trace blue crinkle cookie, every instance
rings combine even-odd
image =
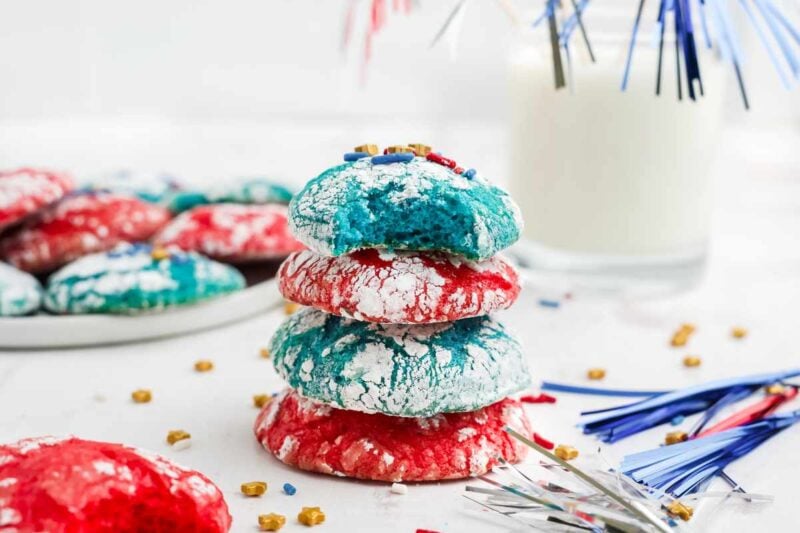
[[[378,248],[445,251],[472,259],[486,259],[515,242],[520,236],[522,222],[519,209],[507,193],[478,176],[468,178],[446,167],[417,156],[407,163],[375,164],[367,157],[329,169],[309,183],[290,203],[290,226],[299,240],[320,254],[338,256],[361,248]]]
[[[142,244],[133,245],[123,244],[111,251],[86,256],[64,267],[49,278],[46,290],[44,304],[49,311],[65,314],[100,313],[122,314],[156,310],[185,305],[209,299],[242,289],[246,285],[243,276],[232,267],[216,262],[196,253],[171,250],[166,258],[154,253],[151,246]]]
[[[182,212],[200,205],[220,203],[260,204],[267,204],[271,203],[288,204],[292,198],[293,194],[288,188],[267,177],[247,177],[217,182],[207,187],[185,190],[174,195],[169,206],[174,213]]]
[[[135,196],[144,201],[155,203],[166,203],[181,186],[179,180],[170,173],[123,170],[118,170],[100,176],[90,181],[85,188],[94,191],[102,190]]]
[[[278,373],[302,396],[348,410],[411,417],[427,417],[438,413],[472,411],[493,403],[530,385],[530,378],[518,342],[499,324],[488,316],[428,325],[399,325],[368,323],[342,318],[307,307],[288,318],[271,340],[271,350]]]
[[[29,314],[40,308],[42,296],[42,290],[38,281],[31,275],[5,263],[0,262],[0,316],[16,316]]]

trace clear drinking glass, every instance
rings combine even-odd
[[[546,26],[524,32],[509,62],[509,76],[511,105],[511,191],[523,210],[526,228],[519,254],[534,269],[580,275],[604,283],[652,281],[683,285],[697,278],[703,267],[709,242],[712,195],[711,170],[720,136],[724,83],[723,67],[708,52],[701,55],[701,71],[705,96],[689,101],[683,78],[683,101],[678,101],[674,41],[665,39],[660,96],[655,95],[658,49],[643,31],[636,46],[626,92],[620,89],[634,12],[591,6],[584,17],[597,63],[592,63],[578,31],[571,40],[572,69],[567,72],[568,87],[555,91],[552,57]],[[704,48],[698,33],[698,48]]]

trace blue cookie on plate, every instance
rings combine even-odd
[[[40,308],[42,297],[42,289],[36,278],[31,275],[5,263],[0,262],[0,316],[17,316],[30,314]]]
[[[332,315],[306,307],[288,318],[272,338],[270,346],[276,370],[302,396],[347,410],[407,417],[427,417],[440,413],[474,411],[530,386],[530,378],[519,343],[497,322],[489,317],[469,318],[453,322],[424,325],[398,325],[361,322]]]
[[[46,288],[44,305],[47,310],[61,314],[81,314],[90,313],[113,314],[129,314],[187,305],[210,299],[245,288],[245,281],[242,275],[232,267],[216,262],[196,253],[158,248],[143,244],[123,244],[111,251],[89,255],[65,266],[50,277]]]
[[[293,194],[288,188],[268,178],[262,177],[248,177],[219,182],[205,188],[188,189],[174,195],[169,206],[173,212],[179,213],[200,205],[222,203],[253,204],[288,204],[292,198]]]
[[[104,190],[120,194],[126,194],[130,196],[135,196],[144,201],[155,203],[166,203],[181,187],[179,180],[171,174],[163,172],[154,172],[123,170],[118,170],[100,176],[90,181],[85,188],[94,191]]]
[[[523,225],[519,208],[505,191],[491,184],[472,170],[462,170],[451,160],[433,153],[421,158],[407,152],[363,157],[332,168],[309,182],[290,204],[290,227],[300,241],[317,253],[330,256],[339,256],[362,248],[377,248],[444,251],[475,260],[487,259],[518,240]]]

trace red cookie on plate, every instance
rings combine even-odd
[[[75,187],[71,178],[65,174],[30,168],[22,168],[17,170],[0,172],[0,230],[17,222],[27,215],[59,199]]]
[[[0,446],[0,531],[19,533],[47,532],[52,533],[95,533],[106,532],[127,533],[173,533],[177,532],[216,533],[229,531],[231,519],[221,491],[202,473],[180,467],[164,458],[122,445],[69,438],[63,439],[46,437],[22,440],[14,444]]]
[[[254,429],[258,440],[281,461],[301,469],[335,475],[381,481],[430,481],[463,478],[485,474],[496,464],[496,456],[502,456],[511,463],[524,459],[528,447],[509,435],[503,428],[509,426],[525,436],[533,433],[521,404],[514,399],[506,399],[474,412],[441,414],[426,418],[405,418],[337,409],[301,397],[291,390],[275,398],[258,415]]]
[[[518,275],[514,267],[499,256],[476,262],[445,254],[408,252],[391,252],[369,249],[337,257],[326,257],[307,250],[293,254],[282,265],[279,274],[280,289],[285,298],[301,304],[315,307],[328,313],[370,322],[419,324],[452,321],[486,314],[509,307],[518,297],[520,290]]]
[[[244,262],[282,258],[305,247],[289,233],[286,206],[273,204],[261,205],[221,204],[212,204],[199,206],[180,214],[153,239],[156,244],[162,246],[175,246],[188,251],[195,251],[221,261]]]
[[[110,193],[99,192],[75,194],[44,210],[12,232],[0,242],[0,254],[6,261],[23,270],[34,273],[46,273],[87,254],[109,250],[122,242],[134,242],[148,239],[170,219],[170,212],[163,207],[145,202],[133,197]]]

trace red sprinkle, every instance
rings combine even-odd
[[[453,169],[454,171],[454,172],[458,174],[462,174],[463,173],[465,169],[459,166],[457,166]]]
[[[438,531],[425,529],[418,529],[417,528],[416,533],[439,533]]]
[[[548,440],[541,436],[537,433],[533,433],[533,439],[535,443],[544,448],[550,450],[555,447],[554,443]]]
[[[433,162],[447,167],[453,169],[457,166],[456,162],[452,159],[446,158],[438,154],[431,152],[426,157],[426,159]]]
[[[520,402],[533,404],[542,403],[556,403],[556,398],[552,396],[545,393],[541,393],[537,395],[525,395],[519,398]]]

